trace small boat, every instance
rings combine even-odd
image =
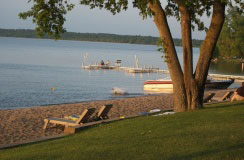
[[[224,80],[216,80],[208,79],[205,84],[205,88],[212,89],[227,89],[233,82],[234,84],[234,79]]]
[[[173,89],[173,87],[172,80],[170,79],[165,80],[167,79],[159,79],[157,80],[148,80],[145,82],[144,83],[144,90],[151,89]]]
[[[145,82],[144,83],[144,90],[154,90],[169,89],[173,89],[173,84],[171,79],[166,79],[168,80],[163,79],[159,79],[157,80],[148,80]],[[205,84],[205,88],[218,89],[225,89],[229,87],[234,81],[234,79],[226,80],[218,80],[208,79]]]

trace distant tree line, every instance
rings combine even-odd
[[[229,9],[225,21],[221,34],[216,47],[214,55],[215,60],[220,60],[239,59],[243,59],[244,57],[244,14],[240,12],[235,7]]]
[[[122,43],[136,44],[155,45],[156,45],[159,40],[159,37],[146,36],[142,36],[136,35],[137,36],[127,35],[121,35],[102,33],[81,33],[69,32],[65,32],[65,33],[61,35],[60,39],[63,40],[87,41],[98,42]],[[39,38],[34,30],[26,29],[0,29],[0,36],[3,37],[13,37],[32,38]],[[193,46],[196,47],[200,47],[202,42],[202,40],[193,40]],[[176,46],[181,46],[182,44],[182,40],[177,38],[173,40]],[[48,39],[53,39],[45,35],[41,38]]]

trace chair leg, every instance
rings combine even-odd
[[[49,120],[45,119],[44,120],[44,124],[43,128],[45,131],[49,122]]]

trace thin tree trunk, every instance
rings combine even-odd
[[[198,88],[196,83],[194,79],[193,70],[193,63],[192,46],[192,42],[191,23],[191,19],[190,14],[186,6],[182,5],[179,5],[179,9],[181,17],[181,25],[182,39],[183,57],[183,61],[184,67],[183,65],[184,73],[184,80],[186,92],[187,100],[187,109],[189,110],[199,108],[201,107],[201,104],[199,103],[198,92]]]
[[[159,1],[152,1],[154,2],[149,1],[148,3],[148,7],[150,8],[154,15],[154,21],[157,27],[160,34],[160,36],[166,57],[167,63],[170,73],[171,78],[173,82],[174,102],[174,111],[179,112],[187,111],[186,110],[187,102],[186,93],[184,85],[183,73],[179,62],[175,48],[175,47],[167,21],[165,14],[163,10]]]

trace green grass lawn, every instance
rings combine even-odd
[[[188,159],[224,159],[228,160],[237,159],[244,160],[244,102],[237,102],[235,103],[230,103],[210,105],[201,110],[191,112],[177,113],[173,115],[159,116],[147,116],[115,122],[107,124],[103,124],[83,130],[76,134],[62,138],[23,146],[9,149],[4,149],[0,150],[0,160],[10,159],[13,160],[21,159],[26,160],[43,160],[47,159],[51,160],[58,159],[68,160],[93,159],[102,159],[106,160],[111,159],[121,159],[125,160],[132,159],[144,159],[148,160],[161,159],[177,160]]]

